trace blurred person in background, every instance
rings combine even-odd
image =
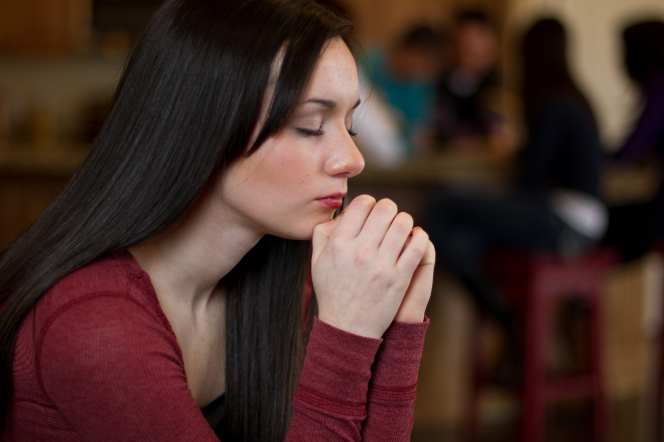
[[[323,6],[327,9],[333,12],[338,16],[345,19],[350,21],[354,21],[349,11],[344,3],[337,0],[313,0],[317,3]],[[350,33],[354,33],[353,29]]]
[[[452,66],[443,74],[439,82],[433,119],[437,141],[443,145],[449,145],[460,148],[474,146],[480,141],[498,142],[498,138],[507,137],[504,117],[491,105],[501,89],[497,67],[498,57],[498,44],[496,32],[493,24],[485,13],[481,11],[470,10],[459,13],[452,30],[452,45],[450,53]]]
[[[482,269],[483,260],[491,249],[511,249],[554,253],[567,256],[580,253],[588,249],[600,239],[606,229],[607,211],[598,196],[602,154],[595,117],[589,103],[572,78],[567,65],[567,42],[565,30],[560,22],[554,19],[546,19],[537,22],[525,33],[522,49],[523,63],[522,94],[525,107],[528,137],[520,164],[520,177],[517,188],[507,196],[501,197],[464,193],[444,193],[432,203],[428,220],[428,230],[441,262],[464,284],[480,311],[495,319],[505,330],[510,341],[507,373],[513,373],[520,346],[519,326],[510,308]]]
[[[642,112],[633,130],[622,147],[613,157],[617,161],[627,163],[656,161],[661,164],[664,154],[664,21],[647,21],[633,24],[625,28],[622,34],[624,46],[625,66],[628,74],[639,88],[642,95]],[[660,181],[660,188],[655,198],[645,203],[611,207],[609,227],[605,240],[607,244],[615,245],[620,249],[623,259],[627,261],[641,256],[654,245],[662,246],[664,242],[664,191]]]
[[[426,25],[415,25],[400,37],[397,43],[387,53],[376,49],[369,51],[369,65],[362,70],[362,96],[366,104],[357,116],[358,144],[364,153],[368,163],[381,167],[396,166],[406,159],[430,150],[432,146],[431,127],[437,80],[441,74],[444,63],[442,50],[443,36]]]

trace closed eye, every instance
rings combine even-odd
[[[305,136],[317,136],[315,137],[322,136],[325,132],[320,128],[316,130],[315,130],[303,128],[296,128],[297,132]]]
[[[314,130],[303,128],[296,128],[297,131],[301,134],[305,136],[316,136],[316,137],[324,135],[325,132],[321,129]],[[353,137],[357,136],[357,132],[353,131],[350,127],[347,131],[350,136]]]

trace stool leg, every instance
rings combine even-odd
[[[534,291],[528,298],[526,310],[525,325],[524,378],[523,407],[522,442],[538,442],[543,441],[545,428],[545,410],[546,406],[545,387],[546,378],[545,367],[545,357],[546,335],[548,328],[548,316],[546,310],[549,306],[545,299],[544,294]]]
[[[599,442],[605,440],[607,434],[608,424],[608,417],[603,381],[603,368],[602,353],[603,343],[601,340],[603,323],[603,319],[599,297],[601,294],[597,288],[594,288],[594,292],[591,297],[590,314],[591,364],[593,403],[593,431],[595,441]]]
[[[484,359],[481,346],[482,342],[482,336],[485,325],[485,321],[484,316],[480,315],[474,319],[472,327],[472,335],[471,340],[472,344],[471,367],[472,365],[471,382],[468,403],[468,414],[466,422],[466,441],[474,441],[478,440],[479,432],[479,398],[483,381]]]
[[[653,440],[659,442],[663,438],[662,434],[663,426],[662,420],[664,384],[664,327],[659,333],[659,353],[656,357],[658,363],[656,373],[654,405],[654,436]]]

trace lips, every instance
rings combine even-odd
[[[319,202],[325,206],[331,209],[338,209],[342,206],[343,202],[343,197],[347,194],[344,192],[338,192],[315,200]]]

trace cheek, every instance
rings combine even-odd
[[[313,149],[308,149],[295,143],[285,144],[280,149],[276,149],[266,156],[257,172],[261,175],[261,179],[270,192],[297,191],[302,192],[307,190],[307,187],[312,185],[312,179],[318,164],[318,160],[313,154]]]

